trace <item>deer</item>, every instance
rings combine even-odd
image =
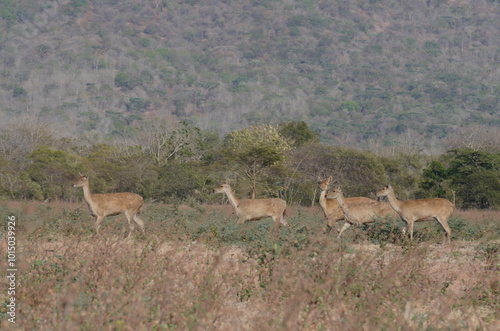
[[[345,217],[346,221],[340,231],[338,238],[340,238],[343,232],[353,224],[360,225],[374,222],[377,217],[397,216],[397,215],[387,202],[378,202],[374,200],[368,199],[371,202],[353,204],[348,202],[349,198],[345,198],[341,188],[337,186],[328,191],[326,195],[327,201],[337,201],[338,204]]]
[[[271,217],[276,224],[281,224],[288,227],[289,225],[285,219],[286,209],[287,205],[285,201],[279,198],[259,199],[238,199],[234,194],[228,182],[226,182],[213,190],[214,193],[219,193],[226,194],[230,203],[235,210],[238,219],[237,224],[242,224],[247,221],[258,220],[267,217]]]
[[[327,220],[328,231],[330,231],[334,224],[339,221],[345,220],[345,216],[340,207],[336,199],[326,199],[327,191],[333,181],[331,176],[325,179],[318,178],[318,186],[321,191],[319,199],[319,203],[323,210],[325,216]],[[346,199],[349,204],[371,203],[375,203],[377,201],[364,197],[352,197]]]
[[[124,213],[128,221],[130,231],[127,238],[130,238],[134,229],[134,223],[137,224],[144,235],[144,223],[137,215],[140,211],[143,205],[143,198],[135,193],[124,192],[118,193],[112,193],[92,194],[90,190],[89,180],[87,176],[80,174],[73,186],[74,188],[82,187],[83,189],[84,198],[89,208],[91,213],[95,218],[95,223],[96,233],[100,236],[100,226],[103,219],[107,216],[114,216]]]
[[[442,198],[434,198],[411,200],[401,201],[397,199],[393,188],[389,185],[377,192],[377,197],[387,197],[390,205],[397,213],[402,220],[406,223],[406,227],[403,233],[409,230],[410,240],[413,240],[414,222],[425,221],[433,218],[437,220],[445,232],[444,234],[443,243],[447,242],[451,243],[451,230],[448,224],[448,220],[454,210],[454,205],[449,200]]]

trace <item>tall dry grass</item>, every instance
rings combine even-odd
[[[499,325],[499,264],[498,253],[500,234],[498,220],[482,219],[469,221],[458,214],[450,221],[455,237],[450,247],[441,245],[441,230],[432,222],[419,225],[415,243],[400,239],[400,223],[377,222],[371,226],[350,228],[342,241],[323,233],[324,221],[320,211],[295,207],[289,218],[290,228],[276,227],[269,219],[238,225],[229,209],[195,205],[190,207],[149,205],[141,217],[146,221],[146,234],[129,241],[123,239],[127,233],[127,223],[122,217],[110,218],[103,226],[104,237],[94,236],[91,218],[87,210],[74,205],[39,205],[34,208],[4,206],[0,207],[1,219],[15,213],[19,221],[18,252],[19,278],[17,298],[20,302],[16,327],[21,330],[337,330],[441,330],[497,330]],[[9,327],[4,310],[0,310],[1,328]],[[6,293],[1,291],[0,302],[5,303]]]

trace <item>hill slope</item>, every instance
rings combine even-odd
[[[77,135],[90,132],[105,135],[131,135],[135,125],[150,118],[165,116],[188,121],[204,130],[214,130],[221,134],[256,123],[303,120],[320,133],[323,141],[359,145],[374,139],[385,145],[400,143],[407,137],[424,148],[460,132],[462,126],[477,125],[484,131],[499,127],[500,64],[500,5],[496,0],[432,0],[411,2],[381,1],[238,0],[234,1],[166,0],[143,1],[45,0],[34,3],[27,1],[0,0],[0,125],[5,126],[28,117],[50,125],[64,134]]]

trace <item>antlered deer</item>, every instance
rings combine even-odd
[[[339,221],[346,219],[336,199],[326,199],[327,191],[331,184],[333,180],[331,176],[325,179],[318,178],[318,186],[321,191],[319,199],[319,203],[323,210],[324,214],[327,219],[327,225],[329,229],[333,228],[334,224]],[[368,198],[362,197],[352,197],[346,199],[349,204],[369,203],[373,203],[377,201]]]
[[[137,194],[125,192],[121,193],[91,194],[88,177],[81,174],[72,187],[83,187],[84,198],[87,203],[92,215],[95,217],[95,225],[97,234],[100,234],[100,225],[103,219],[107,216],[114,216],[124,213],[128,221],[130,229],[128,237],[130,237],[134,228],[133,222],[138,225],[144,235],[144,223],[137,215],[141,210],[143,203],[143,198]]]
[[[340,208],[345,216],[346,221],[340,232],[338,238],[352,224],[365,224],[374,222],[376,218],[380,217],[393,216],[397,215],[387,202],[378,202],[372,199],[369,203],[350,204],[344,196],[340,187],[334,187],[333,189],[327,192],[326,199],[335,199],[340,207]]]
[[[238,224],[242,224],[246,221],[257,220],[267,217],[271,217],[276,223],[278,222],[285,226],[289,226],[285,219],[286,201],[278,198],[262,199],[240,199],[236,198],[229,184],[230,183],[225,183],[214,189],[214,193],[224,193],[226,194],[238,217]]]
[[[447,241],[451,243],[451,230],[448,224],[448,220],[454,210],[454,205],[449,200],[441,198],[434,198],[411,200],[401,201],[396,198],[395,193],[392,187],[389,184],[377,193],[377,197],[387,197],[390,205],[398,214],[402,220],[406,222],[410,233],[410,239],[413,240],[413,236],[414,222],[423,221],[433,218],[437,220],[445,232],[443,243]]]

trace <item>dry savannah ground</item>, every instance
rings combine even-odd
[[[146,204],[141,216],[145,224],[145,235],[137,231],[131,239],[126,239],[129,229],[124,216],[108,217],[102,222],[101,237],[95,235],[92,218],[84,204],[0,201],[0,215],[2,220],[0,252],[7,256],[6,226],[9,216],[16,216],[16,325],[8,322],[8,278],[1,276],[0,311],[0,328],[24,330],[500,330],[499,281],[500,211],[455,211],[449,222],[452,232],[451,245],[442,245],[442,230],[435,221],[415,224],[414,242],[403,240],[400,221],[377,221],[369,225],[351,226],[339,240],[334,232],[324,233],[326,222],[320,208],[290,207],[287,219],[289,227],[277,226],[268,218],[239,225],[230,206],[208,206],[193,202],[189,205]],[[1,270],[6,270],[6,258],[1,259]]]

